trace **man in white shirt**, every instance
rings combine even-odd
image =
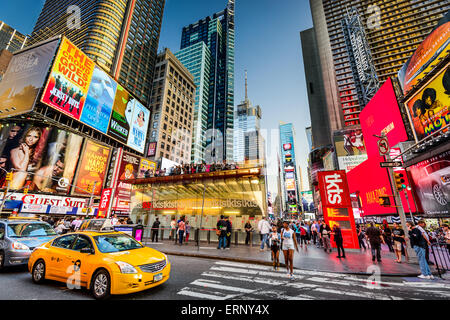
[[[116,225],[118,223],[119,219],[118,219],[116,214],[114,214],[112,219],[111,220],[112,225]]]
[[[267,220],[267,217],[263,217],[263,218],[258,224],[258,229],[262,237],[261,242],[261,246],[260,251],[263,251],[264,249],[264,244],[268,245],[267,246],[267,249],[270,250],[270,248],[268,242],[268,236],[271,230],[271,228],[270,224]]]

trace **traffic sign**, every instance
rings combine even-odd
[[[380,156],[384,156],[390,153],[390,148],[389,143],[387,138],[381,138],[378,142],[378,148]]]
[[[380,165],[382,168],[397,167],[402,167],[402,162],[400,161],[397,161],[393,162],[381,162]]]

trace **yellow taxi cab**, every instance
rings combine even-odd
[[[81,231],[62,235],[34,250],[31,255],[28,264],[28,269],[32,276],[33,283],[41,283],[46,279],[65,282],[70,289],[82,287],[92,291],[93,296],[97,299],[105,299],[112,295],[135,293],[144,290],[161,285],[169,279],[171,266],[166,255],[153,249],[146,247],[127,234],[119,232],[106,232],[101,231]]]

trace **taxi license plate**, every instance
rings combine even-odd
[[[161,273],[156,275],[155,275],[153,280],[155,281],[153,282],[157,282],[162,280],[163,278],[163,274]]]

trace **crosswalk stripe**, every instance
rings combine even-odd
[[[190,284],[204,287],[208,287],[217,289],[221,289],[225,290],[230,291],[245,293],[251,293],[255,291],[256,290],[251,290],[243,288],[230,286],[219,284],[220,282],[204,280],[205,279],[199,279],[194,281]]]
[[[232,276],[228,274],[226,278],[230,280],[235,280],[240,281],[251,282],[269,285],[282,285],[287,283],[287,281],[281,281],[273,280],[269,278],[264,279],[264,278],[245,276],[244,275]],[[210,277],[223,278],[224,276],[223,274],[214,272],[204,272],[200,275]]]
[[[188,286],[177,293],[178,295],[182,295],[189,296],[194,298],[198,298],[212,300],[226,300],[231,298],[235,296],[235,295],[222,296],[218,296],[210,294],[207,294],[199,292],[194,291],[190,288]]]
[[[265,271],[252,270],[244,269],[229,267],[211,267],[211,270],[217,271],[237,273],[252,274],[252,275],[267,276],[282,278],[287,278],[287,275],[284,273],[269,272]],[[303,277],[298,276],[295,278],[299,280],[303,279]]]

